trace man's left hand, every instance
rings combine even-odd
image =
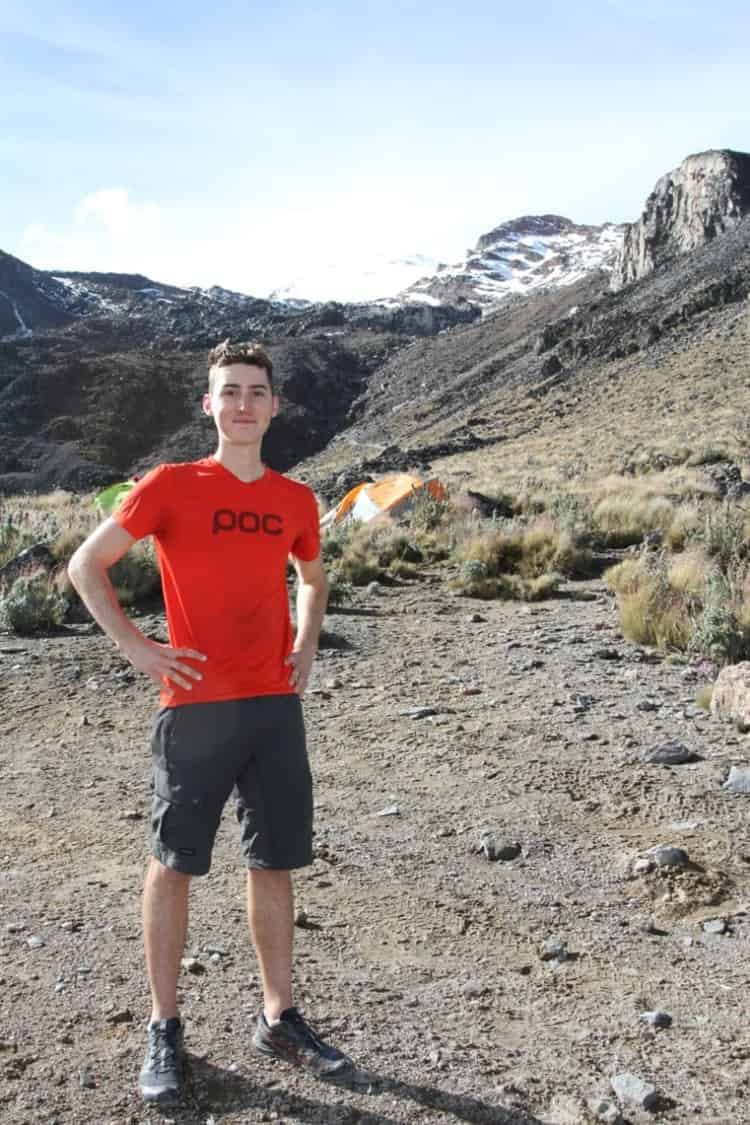
[[[299,648],[295,647],[286,659],[285,664],[290,667],[289,683],[300,697],[304,696],[308,683],[316,651],[314,646],[302,644]]]

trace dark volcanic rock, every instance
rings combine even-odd
[[[64,307],[64,286],[48,275],[34,269],[17,258],[0,251],[0,339],[5,336],[22,336],[30,332],[54,328],[70,322],[74,318]]]
[[[711,150],[686,158],[678,168],[661,177],[647,200],[640,221],[626,227],[622,249],[613,270],[612,288],[617,289],[648,274],[671,257],[691,251],[738,225],[750,211],[750,154],[721,150]]]

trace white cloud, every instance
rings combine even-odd
[[[217,284],[262,298],[281,288],[315,298],[361,298],[388,295],[404,272],[403,266],[393,267],[393,260],[423,254],[449,261],[457,259],[467,243],[454,233],[461,217],[459,207],[440,207],[422,199],[416,208],[411,200],[393,192],[354,192],[329,199],[280,200],[275,206],[252,207],[242,199],[232,206],[186,208],[138,198],[125,186],[101,188],[87,193],[72,208],[67,219],[53,226],[41,220],[28,225],[17,253],[36,268],[145,274],[156,281],[184,286]],[[407,270],[403,285],[421,275],[419,270]]]
[[[116,239],[144,233],[145,228],[157,225],[160,218],[160,210],[157,205],[151,202],[140,204],[131,202],[128,189],[122,188],[112,188],[89,193],[80,201],[75,211],[75,218],[77,226],[86,228],[90,224],[99,223],[111,237]]]
[[[43,222],[32,222],[21,236],[21,256],[36,267],[91,271],[148,272],[154,266],[158,268],[161,258],[159,251],[166,218],[159,206],[150,201],[139,202],[131,199],[129,189],[118,187],[98,190],[85,195],[74,209],[69,223],[58,229],[52,229]]]

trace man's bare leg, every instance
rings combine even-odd
[[[258,958],[264,995],[264,1013],[269,1022],[279,1019],[282,1012],[292,1006],[292,954],[294,935],[294,913],[292,879],[289,871],[266,869],[253,869],[248,871],[247,900],[249,927]]]
[[[178,1014],[177,999],[177,983],[186,939],[188,916],[188,900],[191,876],[168,868],[152,857],[144,884],[143,909],[144,941],[147,965],[152,995],[152,1021],[172,1018]]]

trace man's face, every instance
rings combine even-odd
[[[203,411],[214,418],[220,438],[233,445],[248,445],[259,444],[278,410],[278,398],[271,393],[267,374],[264,368],[245,364],[234,364],[214,369],[212,390],[203,397]]]

